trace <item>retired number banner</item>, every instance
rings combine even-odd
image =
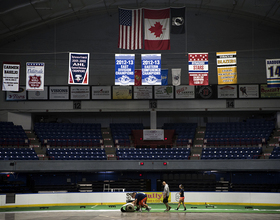
[[[202,85],[208,85],[208,53],[189,53],[188,57],[189,69],[189,85],[195,85],[193,86]]]
[[[218,84],[237,84],[237,76],[236,55],[236,51],[232,51],[228,52],[217,52],[216,54],[217,60],[217,64]]]
[[[86,85],[88,84],[89,76],[89,53],[71,53],[70,51],[69,56],[69,69],[68,84],[75,84]]]
[[[280,87],[280,59],[267,59],[266,62],[266,68],[267,82],[267,86],[270,87]]]
[[[161,76],[161,54],[143,54],[141,55],[142,61],[142,85],[161,85],[162,81]]]
[[[134,85],[134,78],[135,72],[134,74],[135,64],[135,54],[115,54],[115,85]]]
[[[2,87],[2,91],[19,91],[19,86],[20,68],[20,63],[3,63],[3,78]]]
[[[26,90],[43,91],[44,89],[44,69],[45,65],[44,63],[28,62],[26,64]]]

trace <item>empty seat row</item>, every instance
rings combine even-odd
[[[189,159],[189,154],[181,155],[177,155],[163,154],[153,155],[149,154],[145,155],[135,155],[137,154],[130,155],[126,154],[128,155],[119,155],[117,156],[118,160],[185,160]]]
[[[106,155],[53,155],[49,157],[51,161],[52,160],[107,160],[107,159]]]

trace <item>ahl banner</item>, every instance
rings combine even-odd
[[[227,66],[225,67],[217,67],[218,80],[218,84],[237,84],[237,67],[235,66]]]
[[[28,62],[26,64],[26,90],[43,91],[44,89],[44,69],[45,65],[44,63]]]
[[[188,57],[189,69],[189,85],[195,85],[193,86],[203,85],[207,85],[209,84],[208,79],[208,53],[189,53]]]
[[[89,80],[89,53],[74,53],[70,52],[69,55],[69,67],[68,84],[74,84],[87,85]]]
[[[266,59],[266,68],[267,82],[267,86],[270,87],[280,87],[280,59]]]
[[[142,65],[142,85],[161,85],[162,81],[161,76],[161,54],[143,54],[141,55]]]
[[[3,76],[2,87],[2,91],[19,91],[19,87],[20,69],[20,63],[11,63],[6,62],[4,63],[3,64]]]
[[[115,85],[134,85],[134,80],[135,58],[135,54],[115,54]]]
[[[172,69],[172,85],[177,86],[179,86],[181,83],[181,68],[177,68],[179,69]]]

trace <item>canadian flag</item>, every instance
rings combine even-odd
[[[145,35],[144,39],[145,45],[144,49],[149,50],[170,50],[170,10],[169,8],[167,9],[154,10],[150,9],[144,9],[144,15]]]

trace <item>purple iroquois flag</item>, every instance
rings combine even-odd
[[[132,9],[134,10],[126,9],[119,9],[119,33],[118,48],[130,50],[133,50],[142,49],[143,43],[142,38],[143,40],[143,35],[142,31],[143,27],[143,16],[142,9]]]

